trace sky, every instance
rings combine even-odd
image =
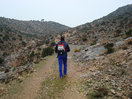
[[[0,17],[13,18],[13,19],[24,20],[39,20],[43,19],[46,21],[54,21],[68,26],[73,27],[89,22],[91,22],[96,19],[100,18],[114,11],[118,8],[129,4],[132,4],[132,0],[0,0]]]

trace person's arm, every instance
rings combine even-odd
[[[67,52],[70,52],[70,48],[68,44],[67,45]]]
[[[55,49],[56,54],[58,51],[57,47],[58,45],[57,43]]]

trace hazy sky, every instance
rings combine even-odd
[[[0,16],[8,18],[13,18],[21,20],[39,20],[44,19],[47,21],[53,21],[73,27],[79,25],[89,22],[104,16],[115,10],[119,7],[129,4],[132,4],[132,0],[0,0]]]

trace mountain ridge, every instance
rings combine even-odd
[[[33,20],[27,21],[12,19],[8,18],[0,17],[0,25],[6,25],[11,28],[25,33],[36,34],[54,34],[62,32],[70,28],[71,27],[66,26],[56,22],[50,21],[41,21]]]
[[[104,39],[105,37],[108,42],[111,39],[115,40],[118,39],[123,38],[123,34],[125,38],[125,36],[126,32],[130,30],[132,22],[132,4],[129,5],[125,6],[119,8],[113,12],[109,14],[108,15],[101,18],[93,21],[90,23],[83,24],[74,28],[67,30],[69,31],[64,32],[64,34],[69,33],[69,36],[70,34],[68,41],[71,43],[75,43],[76,41],[76,44],[89,44],[95,41],[97,42]],[[88,39],[84,42],[83,43],[83,38]],[[71,40],[69,39],[73,39],[73,41]],[[121,33],[118,33],[119,32]]]

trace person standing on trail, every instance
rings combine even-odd
[[[71,52],[70,51],[69,45],[65,42],[64,36],[61,36],[61,41],[58,42],[55,48],[55,52],[58,53],[57,58],[58,58],[59,68],[60,78],[63,78],[63,74],[66,75],[67,73],[67,52]],[[62,74],[62,71],[62,65],[64,65],[64,70]]]

